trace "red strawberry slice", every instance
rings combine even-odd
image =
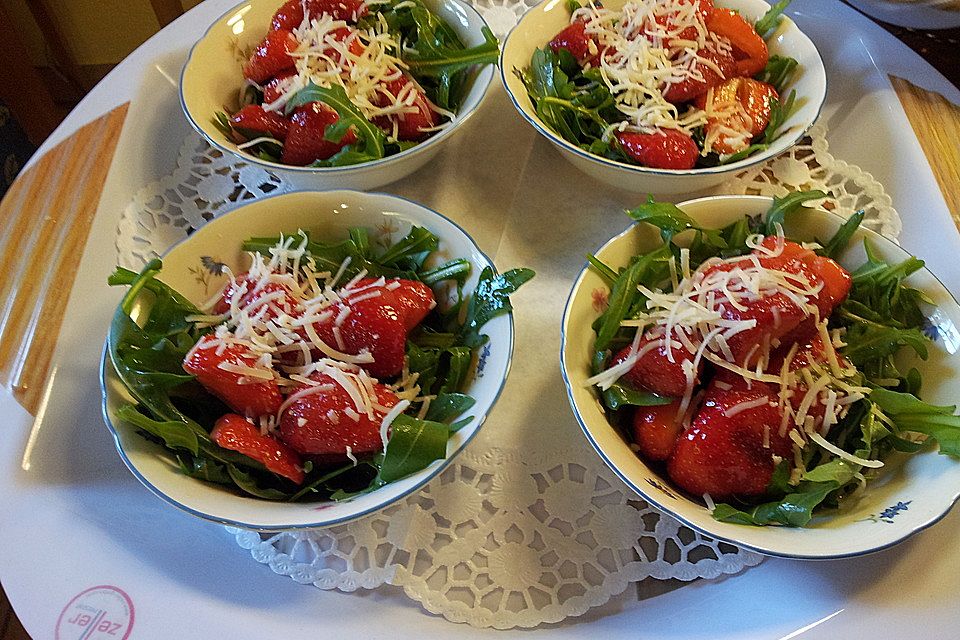
[[[275,13],[271,22],[271,30],[275,31],[280,30],[293,30],[300,26],[304,18],[304,13],[303,0],[287,0]]]
[[[269,296],[273,298],[263,304],[267,305],[267,309],[262,317],[267,320],[275,319],[282,313],[292,317],[298,317],[304,312],[299,302],[291,294],[288,288],[278,282],[268,282],[257,291],[257,281],[251,281],[247,273],[237,275],[234,281],[227,284],[222,291],[221,297],[213,308],[213,313],[220,314],[230,311],[232,298],[237,290],[245,290],[239,301],[240,309],[248,309],[252,316],[259,311],[259,301]],[[284,296],[277,298],[271,295],[277,292],[284,292]]]
[[[712,87],[718,86],[727,79],[737,75],[737,62],[732,55],[706,50],[697,53],[702,58],[711,60],[722,73],[718,74],[711,65],[701,63],[697,65],[696,69],[702,76],[703,80],[688,78],[664,88],[663,93],[665,99],[670,102],[676,104],[687,102],[705,93]]]
[[[438,124],[438,117],[436,112],[431,108],[430,103],[423,91],[410,79],[404,75],[396,79],[388,81],[378,90],[379,94],[375,101],[377,105],[382,107],[394,104],[395,98],[408,105],[409,111],[374,118],[374,123],[388,133],[392,134],[395,123],[399,140],[420,140],[431,132],[427,131]]]
[[[624,131],[615,135],[621,147],[627,156],[642,166],[654,168],[681,170],[692,169],[701,154],[692,137],[682,131],[670,129],[661,129],[653,133],[644,133]]]
[[[309,0],[309,7],[312,15],[314,12],[323,13],[327,13],[336,19],[354,23],[368,14],[369,10],[366,3],[362,0]]]
[[[275,379],[266,380],[223,369],[220,365],[226,363],[255,369],[257,358],[249,348],[241,344],[229,344],[218,354],[219,340],[212,336],[205,336],[188,353],[183,364],[184,370],[195,376],[203,387],[226,403],[231,409],[246,416],[257,417],[276,413],[283,402]]]
[[[297,49],[298,42],[290,30],[278,30],[269,32],[254,52],[249,60],[245,65],[243,71],[246,78],[258,84],[262,84],[282,72],[295,66],[295,59],[288,54]]]
[[[402,279],[398,279],[400,286],[392,291],[402,312],[405,328],[409,331],[418,326],[428,314],[436,305],[435,297],[431,288],[421,282]]]
[[[330,158],[345,146],[354,143],[357,139],[352,128],[338,142],[330,141],[325,138],[326,127],[337,122],[339,117],[335,110],[321,102],[311,102],[297,108],[292,116],[290,128],[283,148],[282,163],[301,166],[310,164],[317,160]]]
[[[250,104],[244,107],[230,118],[231,125],[237,129],[249,140],[265,134],[282,141],[286,138],[291,122],[278,113],[266,111],[262,106]]]
[[[305,477],[300,456],[292,449],[283,443],[268,435],[263,435],[257,427],[240,415],[227,414],[218,419],[210,434],[211,438],[217,445],[243,454],[263,464],[269,471],[282,476],[297,484],[302,484]]]
[[[309,377],[325,388],[321,391],[306,394],[292,402],[280,418],[279,425],[281,437],[286,444],[302,454],[325,464],[347,459],[347,446],[356,457],[371,455],[383,449],[380,427],[385,415],[400,400],[386,386],[373,382],[377,403],[387,411],[374,407],[373,418],[369,417],[364,407],[357,407],[346,389],[329,375],[316,372]],[[296,393],[310,388],[305,386],[298,388]]]
[[[360,292],[345,304],[333,305],[330,309],[332,313],[327,319],[314,325],[319,336],[328,346],[354,356],[367,350],[375,361],[359,365],[373,376],[380,379],[396,376],[402,371],[405,354],[407,331],[399,305],[389,291],[382,290],[381,294],[371,298],[361,299],[366,295],[374,292]],[[335,321],[346,305],[351,310],[338,327]],[[335,336],[339,332],[340,340]]]
[[[383,297],[384,301],[396,305],[407,331],[411,330],[419,324],[436,305],[433,292],[430,287],[419,281],[396,278],[385,281],[384,286],[377,288]],[[352,289],[359,292],[355,295],[359,297],[365,293],[367,288],[375,283],[376,279],[366,278],[360,280]],[[394,289],[391,283],[399,283]],[[369,291],[373,291],[372,287]]]
[[[549,43],[550,48],[556,53],[561,49],[565,49],[582,64],[595,55],[591,53],[590,46],[591,39],[585,32],[586,24],[580,20],[572,23],[559,32]]]
[[[661,335],[653,335],[649,332],[642,337],[637,350],[642,354],[633,367],[621,379],[638,389],[646,389],[661,396],[682,397],[687,387],[687,378],[683,368],[683,362],[692,360],[689,352],[683,347],[672,349],[673,362],[668,355]],[[611,366],[621,363],[629,356],[630,347],[626,347],[616,354],[611,362]],[[694,385],[697,382],[702,365],[702,359],[694,379]],[[651,343],[658,343],[656,347],[650,347]]]
[[[304,18],[304,3],[309,11],[311,20],[319,18],[325,13],[337,20],[355,22],[366,15],[368,11],[366,4],[360,0],[289,0],[274,14],[271,24],[272,30],[285,29],[292,30],[300,26]]]
[[[749,390],[745,384],[724,390],[714,382],[708,388],[703,403],[690,428],[681,435],[668,461],[668,474],[678,486],[695,495],[709,494],[713,499],[725,499],[735,496],[761,496],[770,482],[775,466],[773,455],[785,458],[792,454],[792,445],[788,437],[778,435],[781,417],[775,388],[763,383],[753,382]]]
[[[272,103],[282,97],[280,86],[285,80],[297,74],[294,68],[277,74],[271,81],[264,86],[264,94],[263,103],[268,104]]]
[[[682,430],[681,417],[678,413],[680,402],[676,401],[669,404],[656,406],[641,406],[635,408],[632,424],[633,428],[634,442],[639,446],[641,455],[646,459],[654,461],[664,461],[668,459],[674,448]]]

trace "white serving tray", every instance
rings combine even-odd
[[[232,0],[208,0],[123,64],[81,107],[89,118],[126,100],[140,81],[140,98],[131,107],[78,275],[54,361],[54,375],[35,422],[6,392],[0,392],[0,487],[0,578],[23,624],[37,638],[53,637],[58,618],[73,596],[95,585],[113,585],[128,594],[137,614],[133,637],[295,637],[307,633],[321,637],[407,638],[495,636],[427,614],[393,588],[350,594],[323,592],[275,575],[250,559],[221,527],[203,522],[163,505],[126,472],[100,419],[96,366],[111,311],[120,295],[103,284],[115,261],[114,236],[121,209],[141,186],[171,171],[178,148],[189,129],[179,114],[174,81],[187,46]],[[773,560],[723,581],[700,581],[654,597],[639,598],[633,589],[579,618],[529,632],[550,637],[638,637],[699,638],[886,637],[955,637],[960,618],[953,594],[960,586],[960,512],[955,511],[937,526],[898,547],[866,558],[818,563]],[[418,200],[457,219],[498,264],[534,266],[541,284],[568,289],[587,252],[627,225],[619,210],[635,202],[635,196],[610,190],[580,175],[513,112],[500,87],[495,88],[457,145],[443,152],[436,163],[386,190]],[[869,171],[885,185],[904,221],[903,246],[925,256],[932,271],[954,292],[960,291],[960,238],[886,74],[895,73],[960,103],[960,94],[903,45],[851,9],[832,2],[794,0],[794,18],[821,48],[831,82],[825,112],[832,153]],[[532,319],[550,309],[519,309],[517,355],[511,384],[562,392],[556,362],[560,315],[556,312],[556,332],[547,336]],[[548,241],[563,252],[542,252]],[[72,132],[66,124],[52,142]],[[562,428],[578,429],[571,415]],[[538,360],[529,358],[542,345]]]

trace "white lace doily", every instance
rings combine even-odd
[[[320,588],[346,591],[395,584],[429,611],[454,621],[495,628],[530,627],[579,615],[623,592],[630,583],[647,578],[690,580],[732,574],[760,562],[760,556],[702,536],[644,503],[601,463],[571,419],[556,372],[557,322],[572,276],[556,265],[556,253],[572,248],[547,246],[554,236],[527,239],[528,219],[509,220],[501,231],[500,257],[539,270],[535,283],[524,290],[524,323],[518,324],[517,353],[539,349],[539,358],[515,358],[511,381],[488,423],[466,450],[422,492],[355,522],[322,530],[265,534],[232,529],[239,544],[277,573]],[[175,171],[142,189],[124,209],[117,236],[118,263],[134,270],[212,218],[252,198],[289,189],[278,177],[214,150],[192,133],[183,143]],[[829,155],[825,128],[817,126],[795,149],[726,183],[718,192],[780,195],[795,188],[821,189],[831,194],[829,206],[845,216],[864,208],[867,225],[893,238],[900,232],[900,220],[883,188],[867,173]],[[524,386],[542,395],[544,405],[522,414],[517,409],[526,399]],[[494,12],[515,12],[512,5],[479,0],[482,12],[496,25]],[[436,175],[408,181],[411,196],[442,183]],[[478,226],[483,209],[440,209]],[[547,443],[531,444],[531,429],[554,429]],[[568,166],[569,177],[557,179],[576,181],[580,175]],[[514,169],[504,170],[504,182],[514,179]],[[536,169],[529,180],[539,185]],[[542,243],[534,250],[523,242]],[[470,175],[458,177],[472,185]]]

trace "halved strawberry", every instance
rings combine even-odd
[[[248,347],[241,344],[229,344],[218,353],[219,340],[212,336],[204,336],[188,353],[183,364],[184,370],[195,376],[203,387],[226,403],[231,409],[246,416],[257,417],[276,413],[283,402],[275,379],[265,379],[223,369],[221,365],[225,364],[248,368],[256,368],[257,358]]]
[[[555,52],[559,52],[560,49],[565,49],[582,64],[595,55],[596,49],[595,42],[593,47],[594,51],[591,53],[591,39],[585,32],[586,24],[581,21],[574,21],[558,33],[549,43],[550,48]]]
[[[385,294],[361,300],[362,294],[345,304],[338,304],[331,307],[332,315],[324,321],[315,324],[315,329],[322,340],[331,347],[351,355],[356,355],[365,350],[373,356],[374,361],[360,365],[373,376],[381,379],[397,375],[402,371],[406,348],[407,330],[398,304],[390,292],[383,290]],[[350,308],[349,314],[337,326],[336,321],[345,306]]]
[[[278,113],[266,111],[262,106],[252,104],[244,107],[230,118],[231,124],[250,140],[261,135],[268,135],[281,141],[286,138],[291,122]]]
[[[717,86],[727,79],[736,75],[736,60],[730,55],[708,50],[699,52],[700,57],[710,60],[720,71],[719,75],[712,65],[698,64],[696,68],[702,76],[702,80],[691,78],[687,78],[679,82],[671,84],[663,90],[664,99],[675,104],[687,102],[707,92],[709,88]]]
[[[662,336],[647,333],[640,340],[638,352],[643,353],[633,367],[621,378],[638,389],[645,389],[657,394],[672,397],[681,397],[687,388],[687,380],[683,362],[693,362],[690,354],[684,347],[672,348],[672,361],[663,344],[651,346],[651,343],[662,343]],[[628,357],[631,348],[627,347],[616,354],[611,362],[611,366],[621,363]],[[699,370],[694,375],[694,385],[699,377]],[[701,363],[699,369],[703,368]]]
[[[264,92],[263,103],[268,104],[272,103],[279,99],[282,95],[280,88],[281,82],[297,74],[294,68],[277,74],[271,81],[264,86]]]
[[[352,128],[338,142],[330,141],[325,138],[326,127],[337,122],[340,118],[336,111],[323,102],[311,102],[296,108],[291,119],[291,124],[282,152],[282,163],[301,166],[310,164],[315,161],[329,158],[346,146],[358,140]]]
[[[680,402],[676,401],[669,404],[653,406],[640,406],[635,408],[632,422],[634,441],[640,448],[640,452],[645,459],[656,461],[664,461],[670,456],[682,431],[681,416],[678,415]]]
[[[289,54],[299,46],[298,42],[291,31],[287,30],[270,31],[256,49],[249,60],[244,66],[243,72],[246,78],[258,84],[264,83],[280,73],[295,66],[295,60]]]
[[[695,495],[709,494],[713,499],[724,499],[734,496],[755,496],[763,494],[772,476],[775,466],[774,455],[784,458],[792,454],[792,445],[788,437],[778,435],[781,418],[776,390],[765,383],[753,382],[748,389],[745,383],[726,390],[714,382],[708,388],[703,402],[690,428],[681,435],[668,461],[668,474],[677,485]]]
[[[400,400],[387,387],[378,383],[373,383],[377,402],[384,410],[374,407],[372,419],[368,414],[365,407],[357,407],[346,389],[329,375],[315,371],[309,378],[326,388],[322,391],[307,394],[297,399],[284,411],[279,423],[281,437],[287,445],[302,454],[323,463],[329,463],[347,459],[347,446],[356,457],[377,453],[383,449],[380,427],[384,416]],[[309,388],[305,386],[297,389],[295,393]]]
[[[320,18],[325,13],[337,20],[355,22],[368,13],[367,5],[361,0],[289,0],[274,14],[271,24],[272,30],[285,29],[293,30],[302,23],[305,15],[304,10],[305,5],[312,19]]]
[[[438,114],[431,108],[430,103],[425,94],[412,80],[405,76],[388,81],[378,90],[379,94],[375,101],[377,105],[383,107],[394,103],[397,99],[408,107],[409,111],[374,118],[375,124],[388,133],[392,133],[395,123],[397,130],[397,139],[402,140],[420,140],[429,133],[428,129],[435,127],[438,123]]]
[[[626,131],[616,133],[616,138],[626,155],[642,166],[654,168],[679,170],[692,169],[700,155],[700,151],[691,136],[682,131],[671,129],[660,129],[652,134]]]
[[[419,281],[396,278],[386,280],[384,287],[376,288],[384,298],[384,300],[396,305],[404,324],[405,329],[409,331],[417,326],[436,305],[433,292],[430,287]],[[377,281],[371,278],[360,279],[353,289],[359,290],[358,297],[364,293],[365,289]],[[400,284],[394,288],[387,288],[394,282]]]
[[[292,30],[300,26],[304,18],[303,0],[287,0],[275,13],[271,22],[271,30]]]
[[[726,8],[713,8],[706,17],[706,26],[712,32],[729,40],[736,55],[736,75],[746,77],[754,76],[762,70],[768,62],[769,54],[766,42],[756,31],[753,25],[735,10]]]
[[[268,306],[263,316],[264,319],[275,319],[282,313],[292,317],[297,317],[302,314],[303,309],[298,300],[294,298],[287,287],[278,282],[268,282],[257,291],[257,281],[251,281],[247,273],[239,275],[225,286],[219,299],[213,309],[213,313],[220,314],[230,311],[232,298],[238,290],[245,290],[238,301],[240,308],[249,308],[251,315],[257,314],[261,305],[257,302],[269,296],[269,301],[262,303]],[[271,295],[283,291],[283,296],[278,297]]]
[[[771,101],[779,97],[773,85],[750,78],[736,77],[727,80],[715,88],[712,95],[710,113],[717,114],[708,118],[705,127],[705,132],[708,136],[717,131],[716,137],[713,147],[717,152],[724,154],[736,153],[749,146],[751,140],[765,130],[770,120]],[[706,99],[708,94],[702,94],[694,100],[694,105],[701,109],[707,109]],[[727,136],[725,132],[732,131],[744,134]],[[732,108],[738,103],[741,108]]]
[[[217,445],[243,454],[263,464],[269,471],[282,476],[297,484],[302,484],[305,477],[300,456],[293,449],[269,435],[263,435],[257,427],[240,415],[226,414],[217,420],[210,434],[211,438]]]

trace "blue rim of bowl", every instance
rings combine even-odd
[[[309,167],[284,164],[261,159],[234,147],[232,149],[216,140],[197,122],[187,107],[183,89],[184,76],[192,60],[196,49],[207,37],[215,26],[242,7],[256,0],[246,0],[222,14],[207,28],[202,36],[191,47],[180,73],[178,88],[178,96],[182,112],[193,129],[215,148],[225,153],[239,157],[248,162],[277,171],[285,171],[305,174],[339,176],[359,170],[386,166],[420,153],[451,136],[477,111],[488,95],[490,85],[494,76],[494,71],[490,70],[481,94],[475,105],[458,114],[456,119],[445,129],[410,148],[393,155],[367,162],[339,167]],[[485,27],[490,27],[481,14],[471,5],[459,0],[442,0],[452,3],[476,16]],[[480,82],[488,67],[483,67],[478,70],[474,83]]]
[[[140,473],[126,454],[120,441],[119,432],[107,408],[106,369],[107,363],[112,364],[109,354],[109,332],[105,342],[100,365],[101,414],[113,438],[118,453],[126,466],[139,481],[156,496],[171,505],[196,517],[224,525],[259,531],[298,530],[334,526],[360,518],[383,509],[418,491],[445,469],[470,443],[477,435],[502,394],[512,366],[515,336],[514,318],[512,310],[506,314],[509,324],[508,350],[504,374],[496,393],[487,410],[481,415],[476,415],[477,423],[473,431],[456,450],[438,462],[437,466],[409,488],[386,502],[340,518],[300,524],[253,524],[212,515],[199,511],[176,500],[156,487]],[[263,202],[291,195],[311,193],[345,193],[355,195],[379,197],[398,200],[414,205],[448,222],[461,232],[495,274],[499,274],[492,259],[480,249],[475,240],[456,222],[435,210],[411,199],[387,193],[342,189],[319,190],[313,189],[302,189],[257,199],[249,204]],[[189,235],[164,251],[164,256],[190,239]],[[225,217],[240,209],[239,207],[219,217]]]
[[[805,126],[789,140],[788,144],[782,149],[775,151],[769,148],[757,154],[731,164],[683,170],[658,169],[620,162],[589,153],[558,135],[540,121],[539,117],[531,117],[522,107],[507,81],[507,71],[504,62],[504,56],[512,36],[519,31],[524,21],[543,5],[557,0],[542,0],[527,12],[510,31],[502,43],[498,64],[502,83],[511,101],[518,113],[542,135],[549,141],[563,150],[568,151],[581,158],[606,167],[622,169],[638,176],[652,176],[673,177],[715,175],[736,172],[766,161],[791,149],[806,135],[818,120],[825,104],[829,81],[823,61],[818,49],[811,39],[787,16],[783,16],[794,29],[810,43],[824,76],[824,90],[815,114]]]
[[[669,516],[680,521],[691,528],[711,538],[728,543],[736,547],[756,552],[767,556],[799,560],[833,560],[857,557],[879,552],[892,547],[929,528],[945,518],[960,499],[960,488],[955,492],[944,511],[915,526],[896,539],[878,546],[862,550],[842,553],[818,555],[785,553],[750,544],[706,529],[679,514],[656,499],[619,469],[606,455],[581,416],[577,403],[573,396],[573,386],[566,367],[567,334],[566,329],[573,301],[590,266],[587,262],[579,271],[566,301],[560,327],[561,348],[559,357],[561,373],[565,385],[568,402],[583,433],[603,462],[629,487],[644,499]],[[678,203],[678,207],[729,198],[772,201],[772,197],[755,195],[713,195],[689,200]],[[627,234],[639,223],[633,223],[601,245],[592,255],[597,255]],[[909,255],[899,244],[872,230],[860,227],[867,234],[891,243]],[[922,268],[942,287],[956,304],[960,306],[955,297],[931,271],[927,267]],[[842,221],[842,215],[819,208],[818,210]]]

